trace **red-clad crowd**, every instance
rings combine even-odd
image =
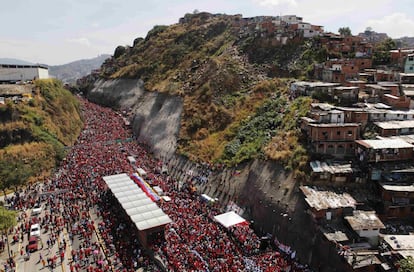
[[[249,226],[237,226],[227,230],[212,218],[222,212],[219,207],[209,205],[201,201],[190,181],[177,189],[177,182],[159,170],[162,163],[154,158],[146,145],[133,140],[131,130],[125,126],[122,116],[110,109],[99,106],[80,98],[85,125],[75,145],[70,148],[67,156],[52,179],[39,188],[42,193],[40,199],[28,193],[21,197],[10,199],[17,208],[29,208],[36,202],[45,202],[47,213],[41,220],[42,225],[51,225],[50,232],[51,240],[59,238],[65,229],[71,240],[78,239],[82,241],[78,247],[72,249],[70,271],[135,271],[140,267],[155,271],[159,271],[153,260],[152,256],[159,256],[168,271],[308,271],[288,257],[282,257],[278,251],[263,252],[259,250],[260,240]],[[166,202],[162,200],[157,203],[172,220],[165,228],[164,237],[154,237],[151,244],[151,252],[140,246],[137,230],[116,199],[106,188],[102,177],[122,173],[131,174],[135,171],[134,167],[142,167],[148,174],[147,179],[149,183],[159,185],[171,201]],[[126,158],[132,154],[136,160],[135,165],[130,164]],[[99,241],[92,242],[92,236],[96,233]]]

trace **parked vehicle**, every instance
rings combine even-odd
[[[40,224],[33,224],[32,226],[31,224],[30,230],[30,234],[29,238],[31,236],[40,237]]]
[[[39,238],[35,236],[31,236],[29,239],[29,242],[27,246],[27,250],[30,252],[33,252],[38,250]]]

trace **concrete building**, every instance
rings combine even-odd
[[[385,183],[384,182],[379,184],[383,203],[383,216],[391,219],[398,218],[402,219],[407,218],[414,216],[414,185],[410,184],[406,184],[392,183],[389,182]]]
[[[406,59],[405,61],[404,68],[404,73],[414,73],[414,54],[409,54]]]
[[[400,161],[409,160],[413,158],[413,151],[414,145],[408,143],[400,139],[382,139],[380,140],[356,140],[355,142],[357,147],[356,149],[356,153],[358,160],[362,163],[387,162]]]
[[[374,123],[380,136],[385,137],[402,135],[413,134],[414,132],[414,120],[406,120],[402,121],[394,121],[376,122]]]
[[[7,83],[17,82],[22,81],[31,81],[37,79],[45,79],[49,78],[48,70],[48,66],[38,65],[20,65],[0,64],[0,82]]]
[[[359,237],[367,238],[369,243],[373,246],[377,246],[379,241],[378,240],[381,229],[385,229],[385,226],[375,213],[375,211],[370,211],[354,210],[352,216],[346,216],[344,217],[347,222],[354,232],[358,234]]]
[[[311,123],[308,126],[308,138],[311,144],[314,153],[322,154],[331,155],[335,157],[341,158],[347,155],[352,155],[354,151],[354,141],[359,139],[360,129],[360,124],[354,123],[329,123],[325,124]]]

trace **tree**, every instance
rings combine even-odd
[[[15,188],[16,190],[18,186],[26,183],[27,179],[33,174],[33,172],[30,166],[26,164],[23,160],[6,155],[2,155],[4,156],[0,158],[0,190],[5,194],[7,189]]]
[[[342,27],[340,28],[339,28],[338,32],[343,36],[352,36],[351,29],[348,27]]]
[[[395,49],[396,45],[395,41],[390,38],[389,38],[375,46],[373,54],[373,64],[376,65],[385,65],[389,64],[391,56],[390,50]]]
[[[409,256],[407,258],[403,259],[398,262],[399,267],[398,271],[401,272],[410,272],[414,271],[414,261],[413,257]]]
[[[8,210],[1,206],[0,207],[0,230],[4,236],[8,234],[8,230],[17,224],[16,215],[16,213],[17,212]],[[9,240],[8,238],[7,241],[7,247],[9,259],[11,257],[10,255]]]

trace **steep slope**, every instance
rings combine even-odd
[[[71,62],[66,64],[53,66],[49,66],[49,74],[55,77],[65,83],[74,84],[76,80],[85,76],[89,74],[93,70],[98,69],[106,59],[111,56],[107,54],[103,54],[94,58],[88,59],[84,59]]]
[[[70,92],[64,89],[61,82],[56,80],[37,80],[34,85],[35,93],[31,101],[16,103],[9,102],[5,105],[0,107],[0,161],[1,165],[0,178],[0,188],[10,188],[10,183],[16,182],[19,183],[41,179],[47,176],[60,160],[64,158],[65,150],[65,146],[69,146],[74,143],[82,127],[83,123],[80,116],[80,109],[78,101]]]
[[[310,101],[302,101],[298,103],[304,110],[298,109],[289,99],[287,89],[289,79],[279,79],[278,76],[301,75],[313,60],[304,54],[312,43],[307,43],[302,37],[285,33],[291,37],[283,42],[276,36],[265,36],[254,32],[250,35],[240,36],[245,20],[239,15],[234,16],[217,14],[200,13],[186,15],[179,23],[169,26],[156,26],[144,38],[136,38],[132,47],[117,46],[112,58],[106,60],[101,69],[101,77],[108,79],[141,79],[145,90],[181,97],[183,101],[177,144],[179,153],[193,159],[235,165],[250,159],[267,157],[280,160],[292,169],[306,162],[306,155],[299,143],[300,138],[294,121],[306,112]],[[285,151],[277,148],[271,143],[289,134],[290,143]],[[90,93],[99,93],[100,86]],[[286,135],[279,134],[278,130],[283,130]],[[291,161],[289,157],[294,157],[296,161]]]

